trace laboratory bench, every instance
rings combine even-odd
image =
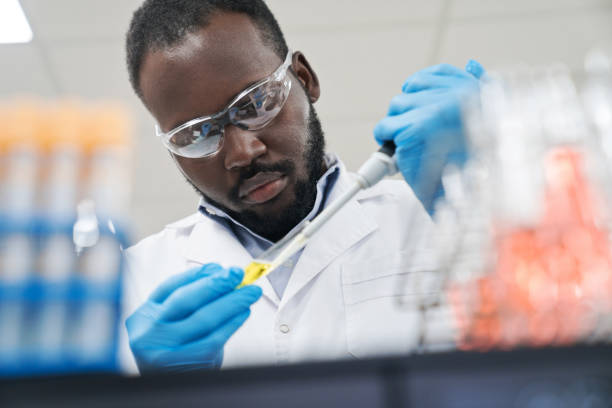
[[[359,360],[312,363],[274,367],[264,367],[130,377],[111,374],[95,374],[0,380],[0,407],[198,407],[314,407],[318,408],[331,407],[513,407],[542,408],[555,407],[612,407],[612,346],[598,345],[481,352],[450,352]]]

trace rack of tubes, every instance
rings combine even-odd
[[[420,346],[425,351],[456,349],[485,351],[499,349],[609,343],[612,339],[612,78],[610,58],[595,51],[586,58],[584,71],[576,72],[561,64],[539,67],[521,66],[489,74],[481,83],[481,91],[477,97],[463,101],[463,118],[469,158],[462,167],[448,166],[441,175],[446,197],[436,205],[432,245],[437,267],[434,274],[419,281],[405,273],[397,282],[399,305],[409,310],[417,298],[422,315]],[[421,297],[407,295],[421,292]]]
[[[0,131],[0,190],[2,194],[0,213],[0,346],[0,376],[22,376],[90,371],[116,371],[117,339],[121,292],[122,250],[127,244],[126,206],[129,193],[129,123],[125,110],[119,106],[71,101],[45,102],[38,100],[11,100],[0,105],[0,118],[3,125]]]

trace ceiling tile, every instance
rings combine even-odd
[[[415,0],[389,0],[381,1],[374,3],[370,0],[338,0],[334,1],[322,0],[299,1],[295,0],[268,0],[267,3],[277,19],[283,30],[296,30],[327,26],[333,27],[378,25],[392,23],[403,24],[413,22],[431,22],[439,17],[444,1],[438,0],[419,1]]]
[[[449,16],[452,19],[475,18],[497,16],[504,16],[508,17],[533,13],[541,14],[542,13],[567,13],[575,10],[612,5],[612,0],[523,0],[501,1],[479,0],[453,0],[450,7]]]
[[[55,96],[56,90],[51,77],[49,74],[45,61],[36,45],[32,44],[16,44],[4,45],[0,45],[0,96],[5,97],[9,95],[25,93],[46,96]]]
[[[596,47],[612,53],[612,7],[598,11],[585,11],[562,15],[552,15],[545,18],[534,16],[526,16],[519,18],[488,19],[484,21],[467,21],[451,23],[446,31],[438,57],[439,61],[452,63],[463,66],[469,58],[475,58],[489,68],[505,68],[521,63],[533,65],[546,65],[558,62],[564,63],[572,69],[581,69],[586,52]]]
[[[40,37],[46,42],[52,42],[58,40],[67,40],[84,41],[94,39],[106,39],[110,38],[123,39],[133,12],[144,0],[21,0],[25,12],[33,28],[35,37]]]

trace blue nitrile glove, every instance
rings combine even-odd
[[[430,215],[434,212],[434,201],[445,194],[440,181],[444,166],[449,163],[461,165],[467,160],[466,146],[461,117],[461,103],[479,91],[479,80],[485,73],[483,68],[477,61],[469,60],[465,71],[447,64],[442,64],[424,69],[409,77],[404,84],[401,93],[392,99],[387,116],[378,123],[374,131],[377,142],[381,144],[387,140],[395,141],[397,164],[402,174]]]
[[[223,269],[219,264],[208,264],[201,267],[173,276],[158,287],[146,302],[125,321],[131,348],[141,373],[164,370],[177,371],[214,368],[220,367],[223,357],[224,344],[249,316],[251,305],[260,298],[262,292],[258,286],[246,286],[237,290],[233,290],[243,279],[244,272],[238,268]]]

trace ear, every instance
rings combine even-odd
[[[311,67],[305,56],[301,52],[297,51],[293,53],[292,62],[292,68],[298,80],[301,82],[302,86],[312,103],[316,102],[320,96],[320,87],[317,75]]]

